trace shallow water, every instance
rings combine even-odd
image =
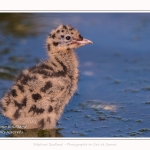
[[[81,35],[93,41],[93,45],[87,45],[76,50],[80,64],[79,68],[80,72],[80,77],[78,85],[78,90],[68,105],[67,105],[63,114],[57,125],[57,129],[55,134],[45,134],[45,131],[41,131],[37,134],[33,130],[33,134],[27,136],[42,136],[71,137],[150,137],[150,64],[150,46],[149,42],[150,36],[150,13],[34,13],[32,14],[0,14],[0,57],[1,61],[0,68],[0,98],[10,88],[16,75],[22,70],[37,63],[38,62],[47,58],[45,48],[45,40],[49,32],[54,28],[61,23],[69,24],[76,28],[80,31]],[[0,118],[0,137],[4,137],[8,135],[2,133],[3,129],[2,126],[10,124],[10,120],[1,115]],[[28,135],[23,133],[22,135],[16,135],[19,136],[26,136]]]

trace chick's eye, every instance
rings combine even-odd
[[[66,40],[70,40],[72,38],[70,36],[66,36]]]

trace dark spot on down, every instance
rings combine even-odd
[[[64,29],[68,29],[67,28],[64,24],[63,27]]]
[[[17,84],[19,90],[23,93],[24,93],[24,87],[21,85]]]
[[[34,73],[38,73],[41,74],[45,76],[48,76],[49,78],[50,74],[48,71],[42,70],[38,70]]]
[[[57,65],[55,63],[51,62],[53,66],[57,67]]]
[[[6,100],[5,98],[5,102],[7,106],[10,104],[11,100],[8,96]]]
[[[53,109],[51,105],[50,104],[48,111],[49,113],[53,111]]]
[[[64,30],[61,30],[61,32],[64,32]]]
[[[57,30],[57,33],[61,32],[59,31],[61,30]]]
[[[68,30],[72,30],[71,31],[75,29],[71,28]]]
[[[12,96],[14,97],[18,96],[16,91],[17,90],[13,89],[11,91]]]
[[[17,119],[20,117],[19,109],[17,109],[14,114],[14,118]]]
[[[41,119],[38,123],[41,129],[43,129],[45,124],[44,121],[44,119]]]
[[[20,116],[19,110],[23,108],[22,107],[26,106],[27,100],[26,96],[22,101],[22,103],[18,103],[18,102],[14,100],[15,107],[17,107],[19,108],[15,111],[14,116],[15,119],[18,119]]]
[[[43,113],[45,110],[42,108],[37,108],[36,105],[32,105],[34,106],[31,106],[29,111],[27,112],[33,112],[33,116],[36,112],[37,115]]]
[[[23,102],[19,103],[15,100],[14,101],[15,107],[18,107],[18,109],[22,109],[22,107],[26,106],[27,100],[26,96],[22,101]]]
[[[57,58],[55,58],[58,63],[63,67],[63,70],[62,71],[54,72],[50,74],[50,73],[44,70],[39,70],[38,73],[43,74],[45,78],[46,77],[58,77],[65,76],[67,73],[67,68],[62,61],[61,61]]]
[[[60,63],[60,64],[63,68],[63,72],[66,74],[67,72],[67,68],[62,61],[61,61],[57,58],[55,56],[56,61]]]
[[[47,66],[49,65],[42,63],[44,64],[41,64],[33,69],[32,68],[32,73],[38,74],[36,73],[41,74],[42,74],[46,76],[49,76],[50,74],[49,70],[50,72],[50,70],[53,71],[53,68],[51,66]]]
[[[64,38],[64,35],[61,35],[61,38]]]
[[[32,80],[37,79],[36,76],[31,77],[28,75],[26,75],[22,73],[18,76],[17,80],[20,80],[21,84],[27,84],[27,82]],[[29,71],[31,71],[35,69],[37,67],[35,66],[30,68],[29,67]]]
[[[39,69],[36,69],[32,72],[34,73],[38,73],[43,75],[43,78],[52,77],[56,77],[65,76],[67,73],[67,67],[62,63],[64,62],[62,62],[57,58],[55,58],[57,62],[61,63],[60,64],[63,68],[63,70],[62,71],[54,72],[54,70],[51,74],[48,70],[53,70],[53,68],[45,64],[43,64],[39,67],[37,68]],[[52,64],[55,66],[56,66],[54,63]]]
[[[42,89],[41,87],[41,90],[42,92],[46,92],[48,89],[52,87],[52,84],[49,80]]]
[[[58,45],[58,42],[53,42],[53,45],[56,46]]]
[[[2,106],[2,109],[5,113],[7,109],[6,108]]]
[[[30,92],[33,92],[33,89],[29,89]]]
[[[79,39],[82,40],[83,40],[83,38],[79,33]]]
[[[51,37],[54,39],[55,38],[55,34],[54,33]]]
[[[38,93],[34,94],[32,94],[32,97],[36,103],[37,100],[40,100],[42,98],[40,94]]]

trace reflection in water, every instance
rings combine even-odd
[[[55,129],[51,130],[39,130],[33,129],[35,130],[31,129],[33,130],[24,130],[22,135],[15,134],[14,133],[12,137],[62,137],[62,135],[58,132],[59,131]]]
[[[59,133],[59,129],[46,130],[32,129],[25,130],[24,128],[23,130],[17,129],[13,129],[9,131],[6,131],[4,132],[11,133],[13,134],[10,134],[6,137],[61,137],[63,136]]]
[[[24,13],[0,13],[0,57],[1,61],[0,68],[0,79],[9,80],[13,80],[18,72],[19,72],[19,68],[17,66],[18,63],[21,67],[20,63],[24,63],[25,59],[25,57],[24,56],[20,56],[17,51],[16,46],[20,41],[22,38],[37,36],[39,32],[38,31],[38,23],[35,21],[34,16],[36,14]]]
[[[0,13],[0,33],[6,36],[6,35],[11,36],[9,35],[16,37],[20,37],[31,36],[36,35],[37,31],[36,32],[37,27],[37,23],[35,26],[35,22],[33,20],[33,14],[28,13],[24,14],[20,13]]]

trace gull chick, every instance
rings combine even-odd
[[[47,53],[49,57],[47,60],[43,61],[38,64],[34,66],[24,70],[19,74],[14,83],[11,90],[8,91],[2,99],[1,103],[2,105],[2,112],[6,117],[10,118],[13,125],[24,125],[28,129],[52,129],[56,127],[56,123],[62,114],[65,107],[68,103],[75,92],[77,88],[78,78],[78,61],[74,49],[85,45],[86,44],[93,44],[90,40],[83,38],[79,32],[74,28],[68,25],[59,25],[56,29],[52,30],[48,37],[46,41]]]

